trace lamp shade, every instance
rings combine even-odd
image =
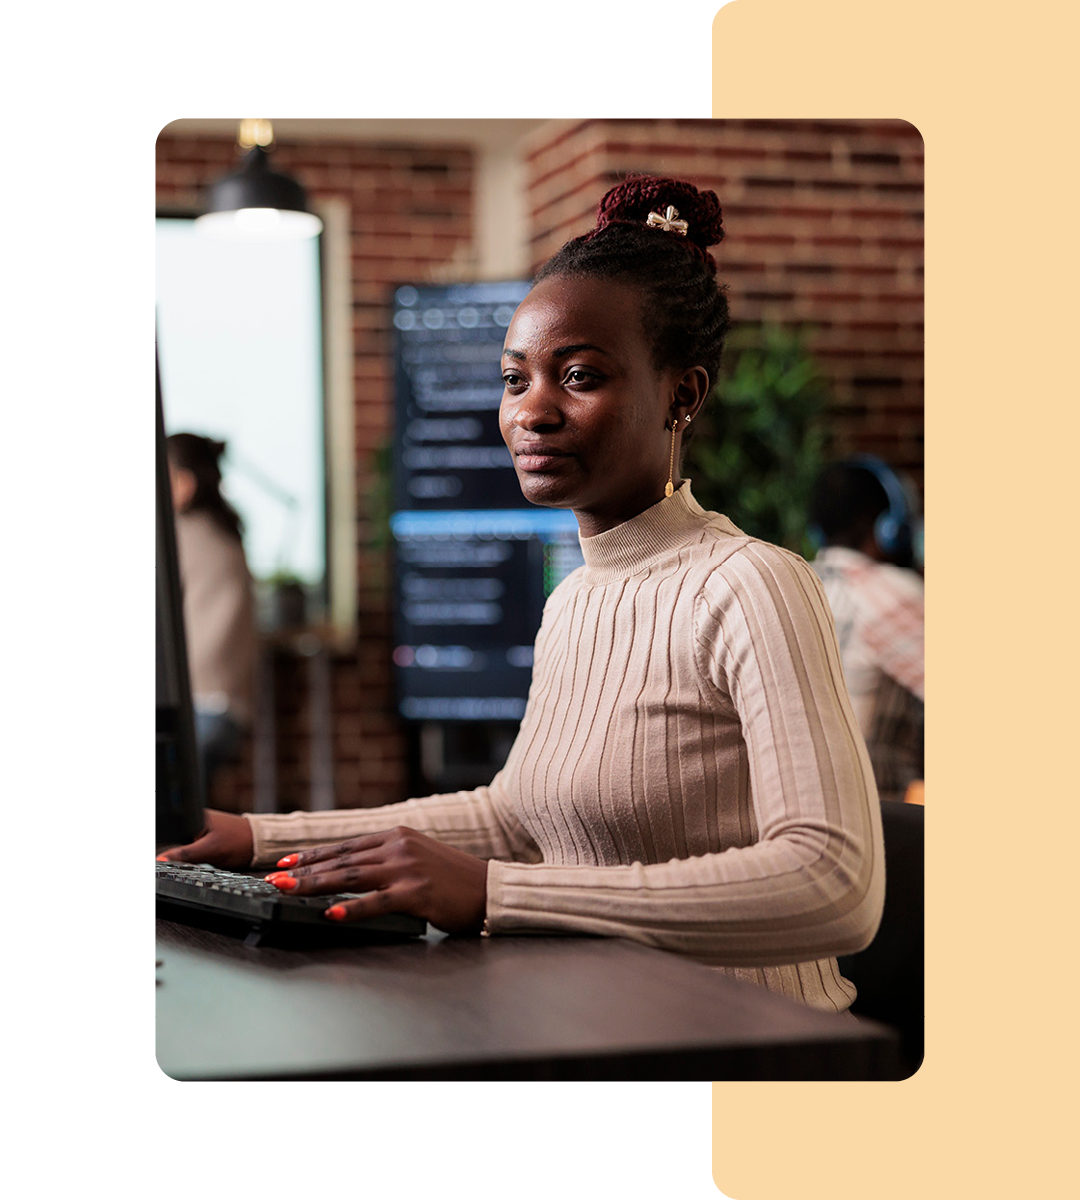
[[[275,240],[313,237],[321,231],[322,221],[308,210],[305,190],[294,178],[271,169],[267,150],[257,145],[248,151],[239,170],[216,181],[209,189],[205,213],[195,220],[199,232],[208,236],[236,240]]]

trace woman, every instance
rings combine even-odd
[[[333,920],[395,910],[419,914],[441,929],[505,934],[540,930],[625,936],[696,958],[825,1010],[848,1008],[855,991],[838,973],[834,957],[865,947],[877,927],[883,894],[880,812],[866,753],[848,702],[828,610],[814,574],[799,557],[745,536],[725,517],[703,511],[676,472],[681,444],[717,373],[729,313],[708,248],[723,237],[718,199],[678,181],[636,178],[612,190],[601,203],[597,230],[569,243],[545,265],[508,329],[503,356],[502,430],[527,500],[576,512],[586,564],[554,590],[544,612],[526,716],[505,767],[488,787],[371,810],[240,818],[210,814],[204,837],[169,856],[239,866],[277,863],[276,886],[295,892],[371,891],[327,911]]]
[[[221,493],[220,459],[226,444],[192,433],[176,433],[165,441],[176,526],[185,628],[199,752],[207,796],[219,767],[237,757],[252,716],[256,639],[253,588],[242,545],[242,519]]]

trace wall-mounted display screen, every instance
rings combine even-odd
[[[395,447],[395,509],[402,510],[510,508],[523,506],[510,456],[499,433],[498,414],[502,391],[500,356],[507,326],[530,285],[522,281],[433,287],[402,286],[396,289],[394,315],[397,350],[395,368],[397,432]]]
[[[395,297],[396,363],[395,512],[390,520],[396,552],[395,661],[400,711],[407,719],[439,721],[518,721],[523,714],[531,676],[533,643],[547,596],[556,584],[582,562],[575,517],[569,511],[534,507],[523,500],[509,453],[499,433],[498,411],[502,393],[500,358],[506,327],[529,286],[526,282],[397,288]]]

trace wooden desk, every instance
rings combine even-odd
[[[843,1015],[824,1014],[672,955],[620,939],[553,937],[449,938],[437,933],[411,943],[312,951],[256,948],[218,934],[158,921],[157,1056],[162,1071],[176,1079],[364,1079],[551,1080],[876,1079],[896,1077],[896,1040],[890,1030]]]

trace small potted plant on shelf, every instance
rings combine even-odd
[[[279,569],[263,581],[269,593],[269,607],[268,616],[273,628],[279,630],[301,629],[306,623],[306,591],[302,579],[291,571]]]

